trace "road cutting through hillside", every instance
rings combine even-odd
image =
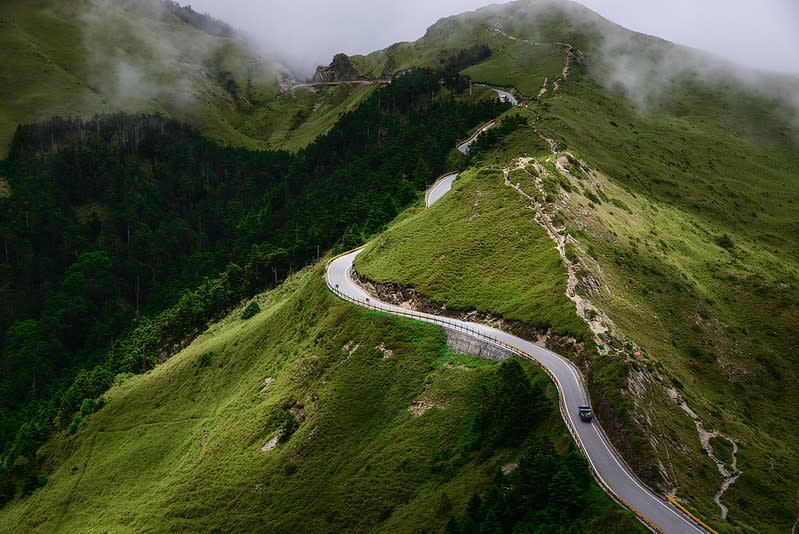
[[[471,145],[480,134],[493,127],[497,122],[493,120],[488,122],[477,130],[474,134],[465,141],[462,142],[457,145],[457,149],[464,154],[468,153]],[[504,90],[492,87],[491,89],[495,91],[502,102],[507,102],[516,107],[518,103],[517,99],[512,95]]]
[[[561,414],[576,443],[585,455],[596,479],[609,494],[623,505],[634,512],[643,523],[655,532],[674,533],[704,533],[703,529],[639,481],[613,447],[596,420],[592,423],[581,423],[576,411],[578,405],[588,403],[588,396],[580,372],[571,362],[551,351],[505,332],[482,324],[462,321],[413,311],[381,301],[369,294],[353,280],[351,275],[353,259],[364,249],[362,247],[330,259],[325,274],[327,286],[337,295],[360,306],[439,325],[447,329],[458,331],[511,351],[539,364],[551,377],[559,392]]]
[[[639,520],[653,532],[672,533],[697,533],[714,532],[697,519],[658,495],[638,479],[613,446],[596,419],[590,423],[581,422],[576,410],[579,405],[589,403],[586,385],[579,370],[567,359],[545,348],[489,326],[410,310],[384,302],[367,293],[352,277],[354,259],[365,247],[360,247],[330,259],[325,272],[326,285],[339,297],[364,307],[439,325],[446,329],[457,331],[511,351],[538,364],[551,378],[559,391],[559,406],[562,417],[574,440],[587,459],[595,479],[612,498],[634,513]],[[448,191],[457,177],[457,173],[450,173],[437,179],[425,193],[425,207],[429,207]],[[466,141],[456,147],[465,154],[478,135],[494,125],[493,120],[482,127]],[[508,93],[494,88],[500,96],[513,97]],[[566,56],[567,66],[572,54]],[[562,75],[568,74],[566,66]]]

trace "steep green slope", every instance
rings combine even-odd
[[[617,30],[609,36],[579,29],[586,26],[585,14],[569,5],[551,16],[547,39],[575,45],[566,79],[548,83],[542,99],[523,110],[533,128],[514,133],[481,154],[477,168],[457,180],[449,199],[394,226],[355,264],[362,273],[377,280],[413,286],[425,296],[460,309],[469,308],[564,332],[572,319],[557,314],[559,295],[569,294],[563,266],[574,276],[576,298],[590,302],[579,313],[597,332],[580,362],[592,383],[592,398],[601,420],[629,461],[646,480],[683,500],[719,531],[785,531],[795,520],[799,465],[792,451],[799,437],[789,415],[799,399],[799,378],[791,365],[799,333],[799,270],[796,235],[799,203],[799,133],[793,121],[796,111],[776,97],[775,77],[764,75],[758,88],[740,83],[743,77],[716,63],[699,63],[696,54],[659,40]],[[542,37],[540,26],[525,26],[539,11],[520,17],[523,2],[442,22],[468,33],[469,18],[476,34],[497,26],[513,44],[526,41],[532,55]],[[561,240],[561,265],[554,264],[545,276],[534,274],[555,243],[531,239],[529,250],[516,243],[546,219]],[[609,50],[635,56],[641,67],[630,76],[652,73],[651,84],[623,85],[608,72]],[[539,199],[538,210],[487,166],[507,167],[509,181]],[[688,68],[654,76],[672,60],[682,57]],[[557,161],[541,143],[536,128],[562,152]],[[730,510],[725,520],[714,496],[729,485],[719,499]],[[798,81],[782,78],[782,91],[791,94]],[[552,313],[543,323],[537,304]],[[531,86],[535,76],[515,81]],[[595,27],[613,30],[598,18]],[[507,77],[485,81],[508,84]],[[535,159],[518,159],[525,152]]]
[[[221,25],[184,7],[181,11],[157,1],[143,0],[114,1],[102,0],[56,2],[52,0],[10,1],[0,5],[0,44],[5,52],[0,59],[0,156],[5,155],[16,126],[56,117],[89,119],[100,112],[158,113],[187,122],[210,138],[226,144],[251,148],[284,148],[294,151],[307,145],[317,136],[328,131],[343,113],[353,108],[371,93],[375,86],[315,88],[281,95],[281,86],[294,80],[285,68],[265,58],[233,31],[209,33],[207,26]]]
[[[501,434],[503,426],[492,397],[503,387],[503,364],[448,353],[440,328],[361,309],[338,299],[326,289],[319,268],[305,270],[275,291],[257,297],[264,311],[243,322],[240,308],[201,335],[185,350],[144,376],[117,377],[117,383],[104,397],[104,407],[80,421],[73,433],[61,432],[41,452],[49,477],[47,485],[29,498],[11,504],[0,512],[0,529],[6,532],[167,531],[227,530],[240,531],[422,531],[442,529],[450,514],[462,515],[473,492],[482,488],[501,466],[510,466],[523,452],[534,458],[542,439],[555,445],[554,459],[578,480],[587,473],[585,464],[566,449],[573,447],[557,411],[553,387],[542,372],[525,361],[513,368],[531,378],[536,404],[513,406],[514,413],[525,415],[526,425],[510,444],[504,445],[491,433],[480,442],[480,421],[486,421]],[[621,513],[592,481],[583,497],[576,493],[569,501],[583,505],[579,520],[595,529],[643,530],[628,513]],[[555,503],[550,517],[539,510],[538,522],[561,521]],[[542,437],[528,441],[534,428]]]
[[[112,2],[100,0],[90,2],[37,0],[33,2],[4,2],[0,10],[4,50],[9,51],[0,60],[5,78],[1,88],[4,105],[0,109],[0,148],[4,153],[17,124],[33,122],[55,116],[88,118],[98,113],[115,111],[161,113],[191,122],[211,137],[241,145],[264,146],[238,129],[252,107],[274,98],[276,91],[276,70],[254,54],[242,42],[205,33],[185,23],[156,2]]]
[[[782,531],[795,519],[799,465],[791,450],[799,435],[786,416],[799,399],[799,377],[791,367],[799,332],[799,269],[796,231],[799,185],[793,178],[799,168],[799,143],[796,129],[782,117],[779,103],[739,91],[683,81],[672,106],[637,114],[615,93],[600,98],[597,86],[578,75],[563,84],[563,98],[552,103],[552,120],[540,126],[612,180],[595,185],[591,199],[591,179],[573,184],[573,189],[583,189],[584,198],[574,195],[551,211],[562,209],[565,220],[586,233],[576,235],[580,267],[584,266],[582,292],[611,317],[626,335],[647,350],[656,369],[647,392],[636,399],[632,382],[629,387],[633,402],[669,398],[674,385],[700,419],[699,426],[686,415],[659,414],[656,401],[636,417],[646,432],[661,438],[680,426],[671,452],[658,448],[669,485],[716,513],[720,510],[711,500],[721,483],[707,483],[720,474],[706,456],[698,477],[695,462],[677,452],[684,443],[697,442],[697,431],[719,432],[728,438],[710,447],[717,451],[731,439],[738,445],[737,470],[728,457],[724,470],[732,476],[742,472],[721,500],[731,508],[727,525],[739,522]],[[590,287],[592,278],[608,285],[609,293]],[[665,426],[645,421],[667,420]]]
[[[256,125],[267,122],[271,125],[271,130],[263,132],[268,146],[295,152],[311,144],[316,138],[329,132],[343,115],[355,109],[378,89],[379,85],[351,85],[343,84],[335,86],[325,86],[302,88],[280,94],[275,101],[263,108],[255,110],[248,121]]]
[[[474,310],[499,314],[506,319],[518,320],[542,329],[554,327],[557,334],[575,336],[585,341],[591,337],[584,325],[576,315],[574,305],[562,293],[551,291],[550,287],[560,285],[566,274],[558,255],[545,231],[532,220],[528,202],[507,190],[502,184],[502,170],[474,169],[462,173],[454,183],[453,190],[428,210],[406,219],[393,227],[356,259],[358,272],[377,282],[393,281],[400,275],[404,282],[437,302],[445,303],[448,310]]]
[[[220,147],[185,125],[159,117],[112,115],[84,121],[55,120],[18,129],[9,158],[3,166],[9,177],[11,195],[0,199],[0,437],[0,503],[40,486],[36,450],[53,431],[67,427],[84,400],[95,398],[119,372],[143,372],[167,358],[188,337],[239,300],[272,285],[348,235],[374,232],[393,218],[399,208],[414,200],[428,178],[443,169],[447,151],[474,124],[480,124],[508,106],[495,100],[468,102],[446,98],[430,100],[431,91],[441,90],[439,73],[417,70],[380,89],[355,110],[343,116],[334,128],[297,154]],[[463,79],[453,92],[466,92]],[[10,470],[19,459],[27,467]],[[380,102],[393,102],[389,111]]]

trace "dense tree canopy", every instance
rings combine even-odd
[[[0,502],[13,492],[2,487],[16,480],[18,489],[31,490],[38,482],[34,450],[54,429],[66,427],[85,399],[97,398],[111,383],[115,373],[145,371],[246,296],[278,283],[287,273],[315,258],[318,250],[354,245],[380,229],[434,177],[446,171],[446,155],[467,130],[508,108],[498,101],[463,103],[451,97],[468,86],[468,79],[446,73],[419,70],[394,80],[341,119],[332,130],[295,155],[277,151],[253,151],[216,145],[181,123],[160,116],[104,115],[89,121],[55,119],[35,125],[19,127],[3,169],[13,190],[10,197],[0,199],[0,449],[4,465],[20,464],[24,469],[0,471]]]

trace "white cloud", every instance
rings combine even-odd
[[[487,0],[395,0],[343,0],[335,2],[316,0],[191,0],[192,7],[197,11],[206,12],[252,34],[271,49],[277,50],[308,73],[316,64],[327,64],[335,53],[362,54],[383,48],[395,42],[416,40],[439,18],[479,8],[487,4]],[[799,2],[791,0],[660,0],[580,0],[583,4],[612,21],[634,30],[705,50],[744,65],[765,69],[799,74]]]

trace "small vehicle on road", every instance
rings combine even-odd
[[[578,405],[578,412],[580,419],[584,422],[591,422],[592,418],[592,413],[589,405]]]

